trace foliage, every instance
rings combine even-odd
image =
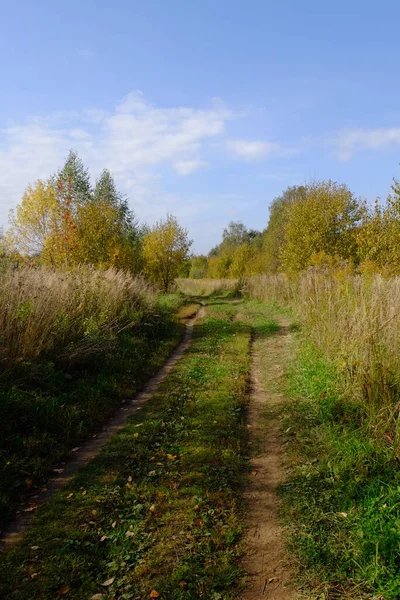
[[[50,183],[45,183],[39,180],[34,187],[28,187],[15,214],[11,216],[10,228],[6,235],[5,246],[10,255],[21,256],[44,265],[70,268],[77,265],[87,264],[99,268],[107,268],[113,266],[136,273],[142,269],[141,241],[143,237],[125,198],[118,192],[111,174],[105,169],[92,190],[88,172],[75,152],[70,152],[65,164],[61,170],[50,178]]]
[[[189,250],[192,242],[188,238],[188,234],[187,230],[180,226],[176,218],[171,215],[167,215],[166,219],[158,221],[151,229],[149,233],[143,238],[143,254],[145,265],[145,272],[151,281],[155,282],[165,292],[170,291],[176,277],[180,274],[181,270],[185,265],[189,257]]]
[[[5,237],[5,241],[9,251],[27,256],[40,256],[42,263],[54,266],[57,261],[57,257],[55,239],[60,226],[61,213],[55,189],[51,184],[47,184],[39,179],[34,187],[29,185],[23,196],[21,203],[16,210],[16,215],[12,212],[10,218],[10,228]]]
[[[282,262],[282,251],[286,243],[285,232],[288,212],[291,206],[296,202],[301,202],[305,194],[306,190],[304,186],[294,186],[286,189],[280,197],[274,199],[271,204],[269,210],[270,215],[267,227],[262,236],[263,243],[262,247],[263,263],[263,269],[258,271],[261,273],[266,272],[275,273],[281,270]]]
[[[345,185],[339,185],[331,181],[309,183],[298,200],[292,203],[286,213],[285,234],[285,244],[281,255],[282,261],[282,270],[287,271],[300,271],[309,266],[313,255],[320,252],[346,259],[356,259],[356,245],[355,226],[359,223],[361,216],[360,203]]]
[[[200,279],[206,276],[208,266],[207,257],[203,255],[200,255],[191,257],[191,263],[190,268],[189,277],[195,279]]]

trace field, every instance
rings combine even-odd
[[[0,596],[8,599],[87,598],[244,599],[252,597],[246,572],[252,572],[251,541],[245,535],[259,524],[249,519],[257,493],[264,504],[257,513],[287,544],[276,554],[262,560],[275,566],[271,582],[278,581],[281,598],[397,598],[400,585],[400,570],[397,562],[399,510],[398,427],[398,279],[314,270],[291,278],[283,275],[251,277],[240,282],[240,296],[237,281],[177,280],[178,294],[160,294],[144,280],[113,271],[93,272],[84,269],[61,274],[36,268],[5,273],[7,291],[1,295],[3,320],[3,365],[1,404],[4,435],[1,442],[2,525],[6,525],[24,497],[35,509],[21,540],[6,549],[0,559]],[[195,324],[193,343],[144,407],[133,415],[121,432],[112,436],[102,451],[63,488],[36,510],[35,491],[46,486],[46,478],[74,448],[96,432],[107,417],[129,400],[160,367],[183,334],[186,320],[194,317],[202,304],[206,315]],[[264,500],[262,485],[275,486],[257,465],[265,446],[267,464],[273,459],[280,470],[279,487]],[[251,403],[255,392],[265,403],[256,430],[252,431]],[[282,324],[291,341],[281,363],[279,333]],[[254,392],[251,375],[256,363],[259,391]],[[262,551],[259,540],[252,552]],[[277,442],[265,445],[272,434]]]

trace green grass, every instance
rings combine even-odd
[[[283,515],[291,530],[290,548],[297,556],[299,563],[299,579],[310,598],[367,597],[398,598],[400,587],[400,474],[398,458],[390,447],[376,437],[360,405],[342,398],[338,392],[341,387],[334,365],[327,363],[310,343],[301,340],[300,350],[290,372],[289,391],[294,399],[287,411],[284,428],[287,435],[287,447],[294,466],[287,482],[282,488],[283,504]]]
[[[50,468],[72,448],[93,431],[125,401],[132,397],[143,385],[145,381],[159,369],[181,336],[184,326],[173,317],[174,312],[179,316],[185,302],[180,296],[171,296],[161,298],[156,315],[148,315],[132,329],[127,329],[118,336],[113,350],[77,366],[72,367],[48,361],[26,364],[10,379],[3,377],[0,381],[0,415],[1,427],[0,450],[0,529],[12,515],[18,502],[23,495],[43,484]]]
[[[33,517],[30,527],[20,544],[4,553],[0,565],[0,597],[31,600],[62,597],[81,600],[102,592],[106,598],[145,599],[155,590],[165,600],[234,599],[240,576],[237,544],[242,528],[240,490],[247,464],[247,429],[245,421],[250,356],[249,345],[253,325],[262,328],[267,335],[274,329],[266,310],[258,303],[240,304],[216,301],[207,308],[207,320],[196,326],[193,344],[150,402],[131,419],[128,426],[111,440],[100,455]]]

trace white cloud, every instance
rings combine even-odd
[[[234,155],[240,158],[242,158],[248,161],[258,161],[270,156],[278,154],[281,150],[279,145],[273,142],[251,141],[243,139],[230,139],[232,140],[227,140],[226,145],[229,151]]]
[[[393,144],[400,145],[400,128],[376,128],[374,129],[350,129],[344,130],[340,133],[335,141],[337,149],[336,155],[342,160],[348,160],[356,153],[365,149],[379,149]]]
[[[191,173],[200,168],[207,166],[208,164],[207,162],[199,159],[195,159],[193,160],[185,160],[176,162],[173,166],[177,172],[181,175],[187,175]]]
[[[142,92],[133,92],[122,99],[115,109],[108,112],[96,107],[76,112],[59,112],[43,117],[33,117],[23,124],[13,124],[0,131],[0,223],[6,224],[8,211],[19,202],[26,186],[39,178],[45,179],[62,165],[70,149],[76,149],[94,177],[98,176],[102,168],[107,167],[114,175],[118,186],[131,200],[141,219],[158,218],[169,210],[176,210],[177,217],[184,209],[182,199],[165,191],[160,174],[166,168],[180,176],[187,176],[209,165],[212,154],[212,146],[217,143],[236,157],[249,162],[275,154],[279,148],[277,144],[239,139],[229,140],[227,129],[229,122],[244,116],[231,110],[219,99],[214,99],[209,107],[201,109],[182,106],[174,107],[159,107],[148,101]],[[197,209],[193,207],[188,211],[195,215]]]

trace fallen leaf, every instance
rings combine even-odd
[[[127,536],[125,537],[133,537],[135,534],[131,531],[127,531],[125,535]]]
[[[87,491],[85,490],[82,491],[82,496],[85,496],[87,493]]]
[[[177,457],[176,455],[168,454],[167,455],[167,459],[169,460],[173,460]]]
[[[137,428],[143,426],[143,423],[139,423],[141,424],[136,424],[135,427]]]
[[[152,505],[149,510],[152,512],[154,512],[156,509],[155,505]]]
[[[152,590],[149,595],[149,598],[159,598],[160,596],[160,595],[156,590]]]
[[[37,550],[41,547],[37,546],[32,546],[31,549],[33,550]]]
[[[69,586],[65,586],[63,587],[59,590],[59,594],[64,595],[68,593],[70,591],[71,587]]]
[[[30,489],[31,488],[33,483],[32,479],[27,478],[25,482],[28,489]]]
[[[128,489],[132,489],[132,484],[129,482],[128,481],[125,485],[126,488]]]
[[[149,477],[154,476],[156,475],[156,471],[152,470],[154,471],[150,471],[148,474]]]
[[[37,509],[39,507],[36,505],[32,506],[29,506],[31,507],[24,509],[24,512],[31,512]]]
[[[59,474],[65,471],[65,468],[54,468],[53,471],[54,472],[58,474]]]
[[[115,577],[113,577],[111,578],[106,580],[102,585],[107,587],[111,585],[112,585],[115,580]]]
[[[138,433],[134,433],[133,436],[134,438],[138,438],[139,436],[139,434]]]
[[[93,595],[90,600],[101,600],[106,597],[103,594],[99,593],[94,595]]]
[[[344,512],[340,512],[336,514],[339,514],[337,515],[344,517],[342,518],[346,518],[348,515],[348,514]]]
[[[179,586],[183,588],[187,586],[188,585],[186,581],[183,580],[179,582]]]
[[[45,486],[43,489],[42,487],[40,491],[42,492],[46,492],[47,490],[47,489]]]
[[[35,573],[32,573],[30,577],[32,578],[30,579],[36,579],[38,577],[38,573],[37,572],[33,572]]]
[[[161,492],[157,492],[159,493],[157,494],[159,498],[161,498],[165,495]]]
[[[197,519],[196,520],[195,518],[194,523],[197,525],[201,527],[203,527],[203,520],[200,518]]]
[[[131,482],[132,480],[132,476],[128,476],[128,482]]]
[[[69,499],[73,496],[73,495],[72,491],[71,493],[70,493],[66,496],[68,500]]]
[[[252,474],[254,476],[256,476],[258,472],[256,470],[252,471],[251,475]]]
[[[115,528],[117,523],[115,520],[112,524],[112,528]]]
[[[103,535],[100,539],[100,543],[104,542],[107,538],[108,537],[104,535],[104,537]]]
[[[77,452],[79,449],[79,447],[76,447],[71,450],[73,452]]]

